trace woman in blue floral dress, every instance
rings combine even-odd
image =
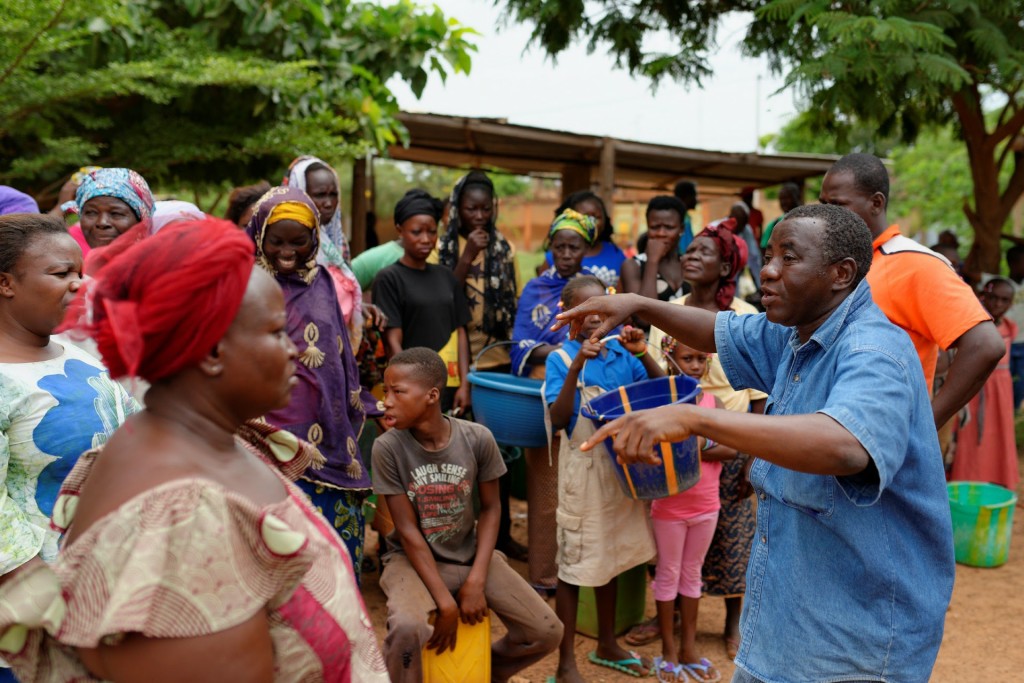
[[[58,533],[48,523],[61,483],[83,452],[104,443],[128,415],[138,410],[136,403],[110,377],[99,361],[66,339],[52,336],[81,283],[82,252],[59,218],[38,214],[12,214],[0,217],[0,583],[12,577],[16,571],[35,557],[50,562],[57,554]],[[14,680],[6,667],[0,669],[0,681]]]

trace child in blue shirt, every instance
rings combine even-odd
[[[643,331],[626,326],[617,338],[598,344],[588,340],[601,321],[596,317],[587,321],[575,339],[569,340],[547,357],[544,399],[549,408],[552,431],[566,430],[560,441],[558,472],[557,542],[558,582],[556,592],[556,613],[565,626],[559,651],[558,680],[565,683],[583,681],[575,665],[574,645],[579,586],[595,588],[599,632],[597,649],[588,656],[593,663],[635,675],[648,676],[650,663],[621,648],[615,638],[614,621],[617,586],[615,579],[620,573],[652,559],[655,551],[644,504],[625,495],[618,485],[611,458],[603,446],[584,453],[578,448],[595,429],[590,419],[579,420],[581,402],[617,387],[665,374],[647,351]],[[569,281],[562,292],[562,306],[567,309],[580,305],[589,298],[606,294],[604,284],[594,276],[580,276]]]

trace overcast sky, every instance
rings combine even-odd
[[[759,135],[776,132],[796,113],[791,92],[773,94],[782,86],[781,80],[771,76],[763,60],[743,58],[738,50],[749,16],[733,15],[722,26],[718,34],[718,48],[710,61],[714,74],[700,89],[666,81],[653,93],[646,79],[630,77],[624,70],[615,69],[611,57],[599,52],[588,55],[583,44],[565,51],[554,64],[538,47],[526,48],[531,26],[515,24],[500,26],[500,11],[487,0],[437,0],[444,13],[479,31],[471,75],[451,75],[446,85],[433,75],[419,100],[402,81],[390,82],[403,110],[469,116],[508,118],[508,122],[573,132],[720,151],[754,151]]]

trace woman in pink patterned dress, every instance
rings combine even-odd
[[[0,653],[23,681],[328,681],[387,681],[383,662],[344,547],[289,480],[322,458],[316,449],[255,418],[287,403],[294,381],[296,350],[285,331],[285,308],[280,288],[254,262],[251,241],[228,222],[212,219],[176,224],[117,253],[85,288],[71,325],[92,335],[113,377],[138,376],[150,383],[145,410],[132,418],[102,448],[86,453],[69,475],[54,506],[52,523],[66,538],[54,565],[31,562],[0,585]]]

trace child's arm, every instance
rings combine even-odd
[[[386,352],[389,359],[403,350],[403,333],[401,327],[390,327],[385,330],[384,340]]]
[[[403,350],[402,317],[401,303],[402,299],[401,285],[392,269],[394,266],[383,269],[374,280],[372,291],[372,303],[379,308],[388,321],[384,333],[384,343],[386,354],[389,359]]]
[[[495,548],[498,533],[501,508],[498,479],[479,483],[480,510],[477,525],[477,541],[475,558],[471,569],[458,594],[458,604],[463,621],[469,624],[479,623],[486,617],[488,608],[484,594],[485,586],[491,557]]]
[[[456,632],[459,616],[459,607],[439,575],[434,557],[421,531],[416,513],[407,497],[401,494],[385,496],[386,501],[402,545],[404,552],[437,606],[437,615],[435,619],[433,633],[426,646],[441,653],[448,649],[454,649],[456,642]]]
[[[553,432],[567,427],[575,407],[576,384],[579,373],[585,361],[597,357],[601,350],[601,346],[588,340],[583,343],[579,352],[573,360],[569,367],[562,387],[555,401],[550,405],[549,409]]]
[[[663,367],[657,363],[652,355],[646,352],[646,347],[644,353],[640,359],[647,373],[649,378],[655,378],[665,376],[665,372]]]
[[[643,330],[626,325],[620,333],[619,340],[622,345],[626,350],[639,358],[645,369],[649,378],[654,378],[661,377],[665,375],[664,369],[655,361],[651,354],[647,353],[647,349],[648,345]]]
[[[739,455],[737,450],[721,444],[717,444],[701,452],[701,459],[708,462],[733,460]]]
[[[739,454],[737,450],[728,446],[721,444],[714,444],[712,447],[702,450],[700,456],[702,460],[707,462],[724,461],[735,459]],[[720,409],[726,409],[719,397],[714,396],[715,408]],[[700,437],[698,441],[702,444],[706,442],[705,437]]]
[[[460,416],[465,415],[471,404],[471,398],[470,385],[468,380],[470,351],[467,330],[464,326],[457,329],[458,366],[460,385],[453,399],[453,415]]]

